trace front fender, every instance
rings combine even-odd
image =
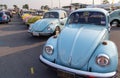
[[[101,43],[97,48],[95,51],[95,52],[92,56],[89,62],[88,69],[89,70],[91,70],[93,72],[99,72],[103,73],[112,72],[117,70],[118,62],[118,52],[115,44],[111,41],[108,40],[104,42],[107,42],[107,45],[105,45]],[[106,66],[103,67],[98,65],[96,62],[96,57],[100,54],[104,54],[108,55],[108,56],[110,59],[110,64]]]
[[[54,61],[56,59],[57,55],[57,38],[54,38],[53,36],[49,38],[46,43],[44,47],[43,48],[43,54],[42,54],[44,58],[45,58],[50,61]],[[46,44],[47,45],[49,45],[53,46],[54,50],[52,51],[54,51],[52,55],[47,54],[44,49],[45,49]]]

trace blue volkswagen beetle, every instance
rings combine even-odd
[[[110,23],[113,27],[114,26],[120,27],[120,9],[119,9],[112,11],[110,14]]]
[[[67,13],[63,10],[52,10],[50,11],[45,13],[43,17],[43,19],[39,20],[33,24],[30,25],[29,32],[32,33],[33,36],[46,35],[50,35],[54,33],[55,33],[56,30],[60,30],[59,31],[64,27],[64,23],[66,22],[67,18]]]
[[[71,72],[74,76],[79,75],[80,77],[83,76],[88,78],[90,77],[94,78],[95,77],[100,78],[113,77],[116,73],[117,68],[118,64],[118,52],[116,46],[113,42],[109,40],[110,27],[109,20],[109,13],[105,10],[98,8],[86,8],[84,9],[80,9],[75,11],[71,13],[66,22],[65,27],[58,35],[58,31],[56,35],[49,38],[45,45],[43,49],[43,54],[40,55],[40,61],[52,67],[57,69],[59,71],[66,72],[70,74]]]

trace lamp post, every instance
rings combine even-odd
[[[71,4],[72,4],[72,0],[71,0]]]
[[[60,0],[59,1],[59,9],[61,6]]]
[[[92,1],[93,9],[94,7],[94,0]]]
[[[53,0],[51,0],[51,8],[53,8]]]

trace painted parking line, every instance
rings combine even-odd
[[[30,69],[32,76],[34,73],[34,67],[31,67]]]

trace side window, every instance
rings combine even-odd
[[[120,17],[120,12],[118,14]]]

